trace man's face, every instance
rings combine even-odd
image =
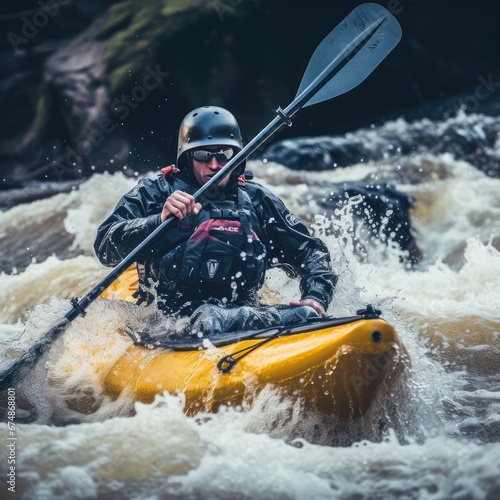
[[[206,184],[209,180],[223,168],[234,155],[234,149],[228,146],[218,145],[220,146],[213,146],[200,148],[192,152],[193,173],[197,181],[202,185]],[[229,180],[229,176],[227,176],[218,184],[222,189],[226,186]],[[209,153],[218,153],[216,156]]]

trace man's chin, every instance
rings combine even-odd
[[[220,188],[225,188],[228,183],[228,178],[225,178],[223,179],[216,185]],[[207,176],[205,179],[205,180],[204,184],[208,183],[214,176]]]

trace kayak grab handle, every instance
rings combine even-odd
[[[217,368],[223,373],[228,373],[235,365],[239,360],[261,346],[274,339],[282,335],[286,334],[290,332],[290,330],[286,328],[280,328],[276,333],[256,344],[247,347],[226,356],[220,359],[217,364]],[[239,354],[238,358],[236,356]]]
[[[371,304],[367,304],[366,308],[364,309],[357,310],[356,313],[358,315],[363,316],[364,319],[372,319],[380,317],[381,313],[381,310],[377,309]]]
[[[219,360],[218,364],[217,362],[217,367],[222,373],[226,373],[230,371],[236,363],[237,361],[231,356],[233,355],[228,355]]]
[[[295,325],[295,327],[283,327],[278,329],[277,332],[258,343],[242,349],[225,356],[218,361],[217,367],[222,373],[226,373],[230,372],[239,360],[264,344],[280,336],[295,333],[302,333],[301,328],[296,329],[299,325]],[[380,317],[381,311],[377,309],[371,304],[367,304],[365,309],[356,310],[357,317],[344,318],[334,319],[333,322],[338,325],[362,319],[375,319]],[[376,330],[372,334],[373,341],[378,342],[381,338],[380,332]],[[322,318],[316,323],[333,324],[331,318]]]

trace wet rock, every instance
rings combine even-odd
[[[338,167],[345,167],[359,163],[386,160],[391,163],[401,157],[419,153],[431,153],[435,154],[450,153],[456,158],[466,161],[493,177],[500,177],[500,153],[498,149],[500,134],[500,119],[496,117],[461,114],[443,121],[421,120],[409,123],[402,119],[387,123],[381,127],[362,129],[342,136],[301,138],[279,141],[257,155],[257,157],[279,163],[293,169],[308,170],[328,170]]]
[[[9,186],[9,181],[24,181],[32,179],[45,179],[45,164],[53,152],[53,145],[65,139],[64,125],[61,121],[56,107],[47,98],[47,83],[44,79],[45,68],[47,60],[62,47],[67,47],[75,37],[88,26],[93,18],[98,16],[108,5],[104,6],[104,2],[99,0],[44,3],[46,10],[36,0],[23,0],[5,7],[5,15],[0,20],[0,31],[5,34],[4,43],[0,45],[0,97],[2,113],[0,117],[0,159],[4,176],[0,181],[3,189]]]
[[[357,254],[362,257],[365,252],[364,246],[375,242],[386,245],[397,244],[406,254],[405,259],[414,264],[420,260],[422,255],[412,231],[410,215],[410,210],[413,205],[413,199],[409,196],[400,192],[389,184],[364,184],[357,182],[352,183],[330,184],[320,188],[316,187],[311,190],[311,194],[317,205],[322,208],[327,218],[336,215],[351,200],[355,200],[352,209],[353,222],[355,227],[352,228],[356,246]]]
[[[52,182],[40,182],[36,181],[20,182],[9,181],[0,191],[0,212],[21,204],[30,203],[37,200],[48,198],[60,193],[67,193],[75,189],[80,183],[80,181]]]
[[[187,110],[206,103],[230,107],[240,121],[247,140],[273,118],[272,110],[291,101],[310,56],[322,37],[358,2],[335,5],[316,0],[305,7],[302,2],[249,0],[242,1],[216,0],[166,0],[109,2],[76,0],[65,6],[38,34],[18,51],[1,47],[0,90],[7,113],[0,117],[0,159],[6,179],[25,181],[31,179],[75,179],[88,177],[97,171],[124,169],[132,175],[163,166],[173,160],[178,125]],[[458,2],[452,10],[457,22],[449,22],[450,8],[426,1],[417,3],[403,0],[387,5],[402,24],[404,36],[396,51],[356,90],[331,102],[308,108],[290,130],[282,131],[280,137],[327,134],[338,137],[334,145],[303,144],[307,154],[298,160],[309,168],[323,168],[334,163],[347,164],[374,156],[374,150],[365,151],[363,141],[352,142],[339,140],[340,133],[395,116],[395,110],[421,108],[431,99],[466,92],[449,105],[453,112],[463,103],[471,110],[493,109],[497,90],[495,41],[498,31],[489,7],[471,10]],[[470,147],[468,154],[478,166],[493,175],[488,148],[495,144],[489,138],[476,149],[471,139],[450,133],[444,139],[446,149],[458,147],[457,154]],[[142,81],[149,66],[170,74],[143,99],[139,94],[118,114],[113,103],[129,95]],[[399,140],[397,136],[389,138],[395,149],[430,147],[431,134],[416,135],[417,142]],[[24,0],[21,7],[39,9],[38,2]],[[427,108],[428,116],[441,117],[436,106]],[[483,92],[476,98],[475,89],[483,82]],[[474,30],[476,26],[481,28],[480,38]],[[382,143],[378,155],[386,154]],[[489,43],[478,43],[487,35]],[[433,15],[430,23],[428,13],[431,6]]]

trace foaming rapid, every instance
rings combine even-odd
[[[68,427],[26,426],[22,429],[23,449],[18,468],[31,480],[20,483],[19,494],[21,498],[207,498],[291,498],[401,498],[485,498],[490,492],[498,492],[496,459],[499,453],[495,446],[466,443],[440,436],[429,437],[423,445],[412,441],[402,447],[392,433],[379,443],[362,441],[350,447],[334,448],[315,445],[299,439],[290,443],[248,430],[248,421],[256,418],[252,412],[222,411],[215,415],[201,415],[189,418],[182,413],[183,399],[166,395],[157,397],[152,405],[137,404],[135,416],[129,418],[117,417],[98,424],[83,424]]]
[[[494,498],[500,495],[500,384],[497,367],[500,331],[500,181],[481,172],[463,158],[426,150],[416,144],[414,150],[336,169],[314,172],[292,171],[274,162],[248,162],[258,181],[272,188],[328,244],[339,282],[329,314],[336,316],[350,315],[368,303],[374,303],[398,332],[412,361],[402,386],[382,399],[364,419],[348,423],[309,414],[299,405],[266,388],[251,408],[223,408],[216,414],[184,415],[182,395],[160,394],[152,405],[136,404],[126,392],[111,401],[99,384],[99,374],[109,369],[134,341],[114,331],[139,331],[157,312],[128,303],[98,300],[89,308],[87,316],[74,321],[17,388],[17,493],[19,498],[325,498]],[[134,181],[119,175],[96,175],[70,193],[16,207],[0,214],[0,237],[14,257],[0,276],[0,364],[5,367],[67,312],[69,297],[83,295],[108,273],[93,256],[92,245],[96,228]],[[411,212],[412,231],[424,258],[412,266],[396,241],[374,239],[371,230],[356,223],[356,214],[364,207],[362,197],[346,198],[345,203],[327,212],[318,201],[316,188],[345,182],[390,183],[416,200]],[[297,298],[298,282],[273,269],[267,279],[264,299],[285,302]],[[18,265],[15,252],[25,247],[12,240],[40,225],[45,227],[39,249],[24,251]],[[396,125],[402,141],[411,142],[410,125],[399,119]],[[1,457],[0,468],[4,474],[8,462]],[[353,145],[363,134],[350,134]],[[452,120],[443,124],[443,130],[453,125]],[[7,435],[6,422],[0,428]]]

